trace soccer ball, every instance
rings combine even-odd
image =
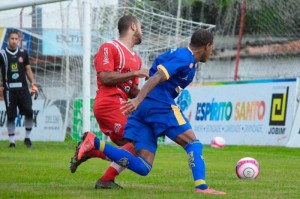
[[[260,172],[260,168],[259,164],[256,159],[250,157],[246,157],[241,159],[237,162],[236,169],[236,175],[241,179],[256,179]]]
[[[225,147],[226,143],[225,139],[221,137],[214,137],[214,138],[211,142],[211,146],[217,148],[221,148]]]

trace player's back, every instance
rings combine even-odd
[[[159,69],[163,71],[167,77],[167,81],[160,83],[148,94],[148,98],[152,99],[169,104],[176,104],[174,100],[185,87],[189,85],[192,81],[194,77],[196,70],[196,65],[194,57],[191,51],[187,48],[176,48],[168,51],[161,55],[156,58],[149,72],[150,76],[154,75]]]

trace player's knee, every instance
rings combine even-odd
[[[8,117],[7,122],[8,123],[14,123],[15,119],[15,117]]]
[[[202,147],[203,149],[202,143],[198,140],[193,140],[193,141],[188,143],[184,148],[187,152],[194,151],[196,151],[202,154]]]
[[[27,110],[25,116],[26,119],[27,117],[27,120],[33,120],[33,110]]]

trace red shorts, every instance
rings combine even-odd
[[[127,120],[127,116],[124,115],[120,109],[121,105],[122,100],[124,99],[119,96],[112,96],[108,97],[97,97],[95,98],[93,111],[94,109],[94,114],[101,130],[105,135],[109,136],[113,143],[116,140],[122,140],[122,139],[124,135],[124,128]]]

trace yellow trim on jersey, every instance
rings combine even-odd
[[[167,81],[170,77],[170,76],[166,68],[162,65],[158,65],[157,68],[163,71],[167,78]]]
[[[180,126],[181,125],[186,124],[186,122],[180,111],[181,110],[177,107],[179,106],[171,105],[172,109],[174,112],[174,114]]]
[[[105,147],[105,142],[104,141],[100,141],[100,145],[99,150],[103,152]]]
[[[203,184],[206,184],[206,182],[207,181],[203,180],[199,179],[201,180],[197,180],[196,179],[195,184],[196,187]]]

